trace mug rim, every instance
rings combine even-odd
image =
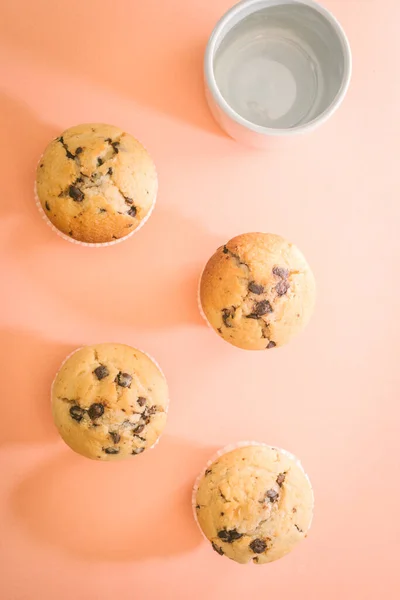
[[[204,59],[204,73],[207,86],[219,108],[231,119],[246,129],[265,136],[289,136],[304,133],[314,129],[329,119],[339,107],[347,93],[350,84],[352,73],[352,56],[350,44],[342,26],[333,14],[326,8],[313,0],[242,0],[226,12],[217,23],[212,32],[207,44]],[[215,79],[213,63],[217,49],[217,43],[221,41],[221,33],[223,29],[233,18],[238,16],[244,11],[238,22],[249,16],[246,9],[259,5],[258,10],[285,4],[299,4],[316,10],[333,28],[343,50],[344,64],[344,71],[341,85],[336,95],[328,107],[319,115],[310,121],[292,128],[273,128],[260,125],[246,119],[236,112],[222,95]]]

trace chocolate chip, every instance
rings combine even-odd
[[[106,366],[102,365],[101,365],[95,369],[93,373],[95,374],[98,380],[102,380],[103,379],[109,375],[109,372]]]
[[[218,333],[222,335],[222,330],[223,329],[219,328],[217,329]]]
[[[84,181],[82,177],[80,177],[76,179],[76,182],[83,183]]]
[[[73,154],[65,147],[66,151],[66,155],[68,159],[73,159],[75,158]]]
[[[224,516],[224,514],[226,513],[222,512],[221,511],[220,516]]]
[[[272,271],[275,276],[286,279],[289,275],[289,270],[283,267],[275,266]]]
[[[261,539],[254,539],[249,545],[249,546],[253,553],[259,554],[263,553],[266,549],[267,545],[265,541]]]
[[[156,411],[152,410],[151,408],[145,407],[144,411],[141,413],[142,417],[141,417],[145,424],[146,424],[150,423],[151,419],[151,415],[155,414]]]
[[[115,380],[118,385],[125,388],[129,388],[131,384],[132,380],[132,376],[126,373],[119,372]]]
[[[109,434],[115,444],[119,442],[121,438],[120,434],[116,432],[109,432]]]
[[[228,248],[225,246],[223,248],[223,252],[224,254],[228,254],[229,252]]]
[[[281,488],[285,480],[286,474],[287,473],[280,473],[277,478],[276,481],[277,485],[278,484]]]
[[[158,406],[154,405],[152,406],[147,409],[147,413],[150,415],[156,414],[158,412],[157,407]]]
[[[204,474],[206,476],[207,476],[212,473],[212,470],[211,469],[207,469]]]
[[[111,455],[115,455],[119,453],[120,451],[120,449],[119,448],[107,447],[108,448],[103,448],[103,451],[107,454]]]
[[[73,185],[72,184],[69,188],[69,195],[73,200],[77,202],[81,202],[84,198],[84,194],[80,189]]]
[[[107,210],[103,208],[100,208],[99,211],[99,213],[103,213],[108,211]]]
[[[109,143],[112,143],[112,139],[110,138],[106,138],[105,141]]]
[[[258,302],[254,305],[253,312],[259,317],[269,313],[272,313],[273,311],[272,307],[269,301],[268,300],[264,300],[260,302]]]
[[[107,172],[108,175],[112,175],[113,173],[113,171],[111,167],[110,167]]]
[[[267,346],[266,348],[268,349],[272,349],[272,348],[276,347],[276,343],[274,341],[270,341]]]
[[[76,158],[74,156],[69,150],[67,146],[64,141],[63,137],[61,135],[58,139],[58,140],[63,146],[65,150],[67,158],[72,159]]]
[[[69,411],[71,418],[72,418],[78,422],[80,422],[81,421],[83,417],[85,412],[84,409],[83,409],[77,405],[75,405],[71,407]]]
[[[145,426],[144,424],[140,424],[134,428],[133,431],[135,434],[139,434],[144,430]]]
[[[100,417],[104,414],[104,405],[100,403],[95,403],[90,406],[88,411],[89,417],[93,420],[94,420]]]
[[[256,283],[257,282],[251,281],[248,286],[248,290],[252,293],[259,295],[263,293],[264,292],[264,288],[263,286]]]
[[[118,154],[119,152],[119,147],[118,149],[119,143],[119,142],[115,141],[117,142],[112,142],[111,144],[113,148],[115,153]]]
[[[199,510],[201,508],[200,505],[197,504],[196,506],[196,510]]]
[[[132,454],[137,455],[135,454],[139,454],[143,452],[144,452],[145,449],[143,448],[137,448],[132,451]]]
[[[82,147],[78,147],[75,151],[75,155],[77,155],[81,153],[82,153],[83,149]]]
[[[217,552],[220,556],[224,555],[224,552],[222,548],[218,546],[213,542],[212,541],[212,546],[213,550]]]
[[[68,235],[71,236],[73,236],[73,231],[71,231],[73,230],[69,231]]]
[[[46,210],[50,211],[50,207],[47,201],[46,200],[45,205]]]
[[[266,498],[268,498],[269,499],[271,503],[273,503],[277,501],[279,497],[279,493],[274,490],[275,489],[271,489],[266,492]]]
[[[103,160],[101,157],[98,157],[97,160],[97,165],[100,166],[102,165],[104,161]]]
[[[224,324],[227,328],[231,328],[232,327],[231,323],[227,320],[234,316],[236,308],[234,307],[229,308],[231,309],[226,308],[222,309],[222,319],[224,323]]]
[[[135,206],[132,206],[127,213],[129,216],[134,217],[136,216],[137,210]]]
[[[133,200],[129,197],[124,196],[125,202],[128,204],[133,204]]]
[[[296,508],[292,508],[292,513],[297,513],[297,509]]]
[[[228,543],[232,543],[237,540],[244,536],[235,529],[229,530],[224,529],[218,532],[218,537],[223,541]]]
[[[303,531],[296,523],[295,525],[296,529],[301,533],[303,533]]]
[[[145,405],[146,403],[146,398],[142,397],[139,397],[137,400],[137,402],[141,407]]]
[[[287,280],[283,279],[275,286],[275,290],[278,296],[282,296],[286,294],[290,287],[290,283]]]

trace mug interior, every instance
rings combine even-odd
[[[265,6],[265,2],[252,3],[250,7],[244,3],[242,10],[226,22],[218,36],[213,62],[215,82],[225,102],[241,117],[254,125],[272,129],[292,129],[306,125],[316,120],[334,104],[340,93],[349,70],[348,57],[343,39],[338,25],[312,6],[288,0]]]

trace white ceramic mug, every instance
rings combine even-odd
[[[208,42],[205,57],[205,84],[208,103],[215,118],[220,125],[230,136],[243,143],[260,148],[267,148],[271,136],[287,136],[309,131],[326,121],[336,110],[343,100],[350,82],[352,66],[351,52],[348,40],[341,26],[329,11],[312,0],[243,0],[224,15],[217,24]]]

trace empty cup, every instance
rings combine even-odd
[[[239,141],[257,147],[267,147],[270,136],[293,135],[311,130],[328,119],[340,105],[347,91],[351,76],[351,53],[349,44],[343,29],[330,12],[311,0],[243,0],[222,17],[216,26],[208,42],[205,58],[205,79],[207,99],[212,112],[220,126],[231,136]]]

